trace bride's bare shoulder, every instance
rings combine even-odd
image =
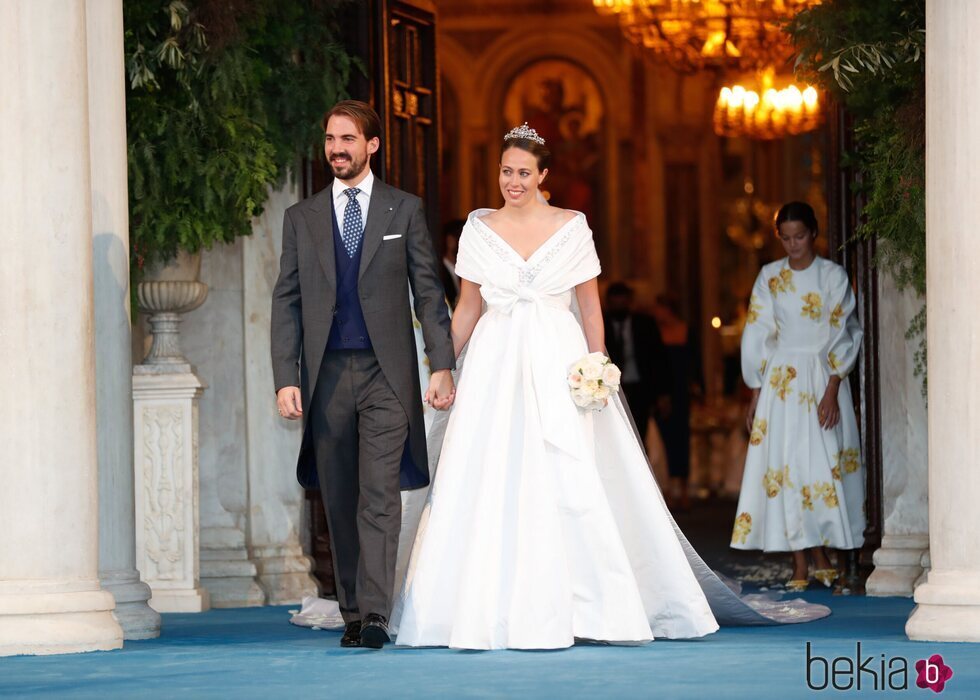
[[[557,225],[562,226],[570,222],[577,217],[581,216],[580,212],[572,210],[557,208],[556,207],[553,213],[554,221]]]
[[[488,209],[474,211],[475,218],[477,218],[481,221],[490,224],[492,224],[500,218],[499,214],[499,210],[495,209],[488,210]]]

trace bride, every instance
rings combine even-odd
[[[652,476],[623,400],[614,395],[602,411],[583,411],[573,403],[566,381],[568,366],[589,352],[605,350],[597,281],[600,265],[585,215],[548,206],[537,190],[547,175],[549,154],[543,139],[525,124],[505,135],[498,179],[505,205],[500,209],[471,212],[459,242],[456,272],[463,282],[451,326],[456,355],[467,349],[441,448],[431,491],[422,513],[404,584],[391,619],[399,645],[487,649],[544,649],[569,647],[578,639],[628,643],[704,636],[724,624],[766,624],[813,619],[830,613],[826,608],[798,601],[788,604],[756,599],[750,606],[707,568],[675,526]]]

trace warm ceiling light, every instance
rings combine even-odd
[[[714,130],[718,135],[730,137],[738,136],[756,139],[775,139],[816,129],[822,121],[822,113],[816,88],[807,85],[802,91],[787,77],[782,80],[790,83],[781,89],[774,88],[775,78],[771,69],[762,73],[756,78],[758,90],[747,88],[739,84],[724,87],[720,90],[714,113]]]
[[[742,70],[757,70],[767,65],[781,65],[792,54],[792,46],[781,25],[802,10],[818,4],[822,0],[592,0],[599,14],[617,15],[624,34],[633,42],[650,50],[653,55],[664,60],[678,70],[689,71],[710,67],[721,67]]]

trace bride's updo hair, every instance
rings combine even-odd
[[[535,130],[528,127],[527,121],[521,126],[513,129],[505,135],[501,150],[501,158],[508,149],[518,148],[527,152],[535,157],[540,172],[549,167],[552,153],[547,147],[543,138],[539,136]]]

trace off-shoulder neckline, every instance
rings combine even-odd
[[[528,264],[543,250],[551,245],[565,229],[574,223],[583,221],[585,218],[584,213],[573,210],[567,211],[573,211],[575,215],[560,226],[526,258],[525,258],[505,239],[499,234],[488,224],[484,221],[483,216],[487,213],[498,211],[494,209],[479,209],[474,211],[470,215],[470,221],[474,220],[481,225],[500,242],[524,264]]]

